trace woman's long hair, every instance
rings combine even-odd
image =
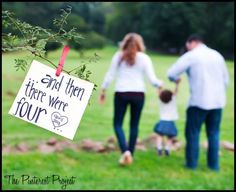
[[[131,67],[135,62],[135,58],[136,54],[138,51],[143,52],[145,51],[145,46],[143,40],[143,39],[139,34],[133,33],[128,33],[124,38],[120,45],[120,47],[123,52],[123,54],[121,60],[122,62],[123,60],[126,61]]]

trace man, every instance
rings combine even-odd
[[[219,141],[220,125],[222,113],[222,109],[225,105],[226,101],[226,90],[229,80],[228,72],[226,66],[224,59],[221,54],[205,45],[202,39],[199,35],[192,35],[187,39],[186,46],[188,52],[181,56],[178,60],[168,71],[168,78],[175,82],[180,80],[179,76],[185,71],[187,74],[190,86],[190,99],[186,114],[187,116],[185,131],[186,143],[186,149],[185,153],[186,159],[186,167],[194,170],[197,166],[199,154],[199,135],[202,124],[205,122],[208,141],[207,162],[208,167],[213,170],[219,171]]]

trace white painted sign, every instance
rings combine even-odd
[[[70,139],[73,140],[75,134],[93,89],[94,85],[89,82],[69,75],[62,72],[58,78],[55,74],[56,70],[41,63],[34,60],[32,63],[30,68],[9,112],[9,114],[41,127],[55,133]]]

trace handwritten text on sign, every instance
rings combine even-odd
[[[17,95],[13,104],[9,112],[12,115],[56,133],[70,139],[73,139],[87,104],[92,92],[94,84],[84,80],[62,73],[57,78],[54,69],[34,60]]]

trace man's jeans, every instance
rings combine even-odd
[[[186,142],[186,149],[185,153],[186,157],[186,166],[189,168],[195,169],[197,167],[199,155],[199,136],[201,127],[204,122],[206,126],[206,131],[208,140],[207,163],[208,167],[216,171],[220,170],[219,169],[219,141],[220,125],[222,113],[222,109],[204,110],[200,108],[196,107],[189,107],[187,110],[187,118],[185,132]]]
[[[124,92],[124,93],[117,92],[115,93],[114,102],[114,115],[113,124],[117,139],[118,139],[119,145],[122,153],[123,153],[127,150],[129,150],[133,155],[135,148],[136,141],[138,134],[138,126],[141,113],[144,103],[144,93],[140,92]],[[123,121],[128,105],[130,105],[130,134],[128,147],[125,138],[124,132],[122,128]]]

